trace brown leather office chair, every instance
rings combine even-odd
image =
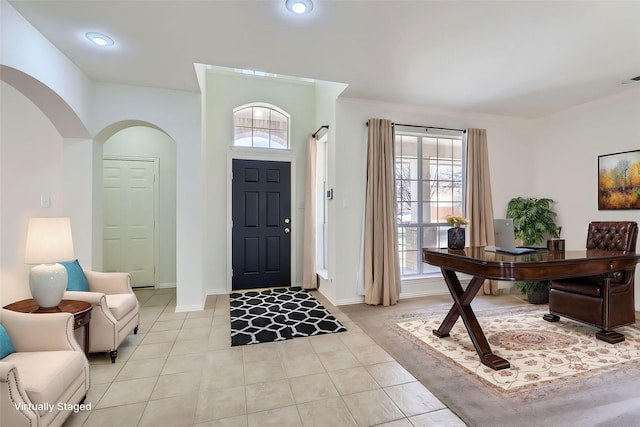
[[[634,285],[635,265],[633,270],[617,271],[598,276],[581,277],[557,280],[552,280],[549,298],[549,308],[550,314],[545,314],[544,319],[553,322],[558,320],[562,316],[600,328],[596,334],[597,338],[610,343],[624,342],[624,335],[611,330],[618,327],[635,323],[634,294]],[[586,250],[626,251],[635,252],[638,232],[638,226],[636,222],[593,222],[589,223]]]

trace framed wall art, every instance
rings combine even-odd
[[[640,209],[640,150],[635,150],[598,156],[598,210],[604,210],[635,209]]]

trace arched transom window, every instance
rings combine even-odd
[[[234,130],[234,146],[243,147],[265,148],[274,149],[289,149],[289,123],[290,115],[284,111],[270,104],[255,103],[245,105],[235,108],[233,112]]]

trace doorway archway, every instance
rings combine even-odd
[[[137,121],[125,121],[111,125],[99,134],[102,145],[102,185],[101,198],[102,258],[104,271],[116,270],[130,272],[133,286],[153,286],[157,288],[176,287],[176,143],[166,132],[149,123]]]

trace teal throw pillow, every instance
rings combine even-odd
[[[4,327],[0,323],[0,359],[2,359],[10,354],[14,353],[16,351],[11,341],[11,340]]]
[[[60,262],[66,269],[68,274],[67,291],[89,291],[88,283],[82,268],[79,263],[77,259],[72,262]]]

